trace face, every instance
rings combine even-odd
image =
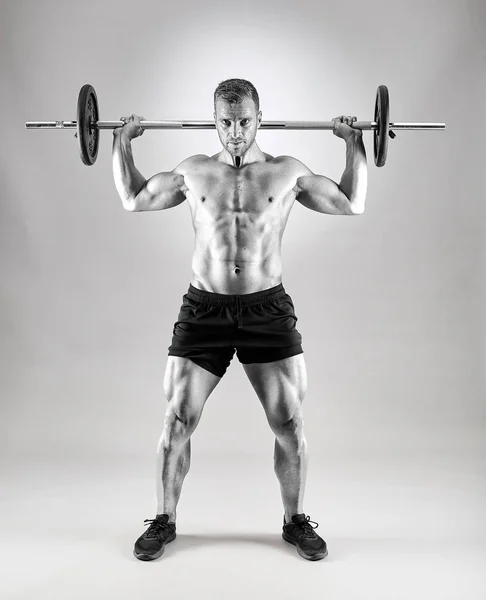
[[[257,113],[254,101],[248,97],[243,97],[241,102],[232,104],[222,99],[218,99],[216,103],[216,110],[214,114],[216,128],[221,142],[223,146],[231,156],[243,156],[248,150],[254,142],[257,130],[260,125],[262,115],[261,111]]]

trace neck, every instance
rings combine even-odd
[[[233,156],[224,148],[219,155],[219,160],[236,168],[240,168],[248,164],[256,162],[261,162],[265,160],[263,151],[261,151],[256,142],[254,142],[250,147],[246,153],[240,156]]]

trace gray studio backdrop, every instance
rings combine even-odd
[[[388,164],[380,170],[373,165],[371,133],[364,134],[370,168],[366,214],[355,218],[322,215],[295,203],[283,241],[284,285],[294,300],[310,380],[305,405],[306,427],[313,473],[337,451],[356,457],[401,452],[420,457],[432,451],[477,467],[483,458],[485,317],[484,198],[485,15],[482,1],[350,2],[330,1],[215,3],[108,2],[18,1],[1,3],[1,111],[2,117],[0,234],[1,310],[0,315],[1,433],[4,461],[131,459],[145,465],[153,461],[165,410],[162,382],[173,325],[190,280],[193,231],[186,203],[168,211],[132,214],[123,210],[111,174],[111,132],[103,132],[97,165],[89,168],[82,165],[72,131],[25,131],[25,120],[75,119],[77,93],[83,83],[96,87],[102,119],[115,119],[133,112],[150,119],[212,119],[212,90],[225,77],[248,77],[259,90],[264,120],[327,120],[344,113],[371,120],[377,85],[389,86],[392,121],[447,121],[445,133],[403,132],[390,142]],[[273,437],[254,392],[235,358],[207,405],[193,442],[193,455],[272,463]],[[135,164],[146,177],[175,167],[183,158],[196,153],[215,153],[221,148],[215,131],[149,132],[133,143]],[[328,132],[266,132],[258,133],[259,146],[268,153],[294,155],[315,171],[339,181],[345,162],[345,143]],[[478,499],[484,496],[484,481],[473,481]]]

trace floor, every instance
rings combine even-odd
[[[154,469],[150,459],[143,463],[119,457],[112,460],[81,460],[70,457],[13,459],[2,467],[0,559],[4,568],[0,584],[0,597],[4,600],[140,599],[149,594],[172,599],[302,599],[306,594],[331,600],[370,599],[376,600],[449,599],[485,600],[486,596],[486,540],[479,473],[454,458],[439,463],[452,465],[448,472],[438,468],[433,456],[424,461],[421,457],[399,456],[383,458],[340,454],[318,471],[316,465],[310,462],[304,511],[319,524],[317,531],[328,543],[329,557],[317,562],[305,561],[281,537],[282,512],[278,485],[271,465],[248,455],[229,467],[222,456],[194,456],[191,470],[185,482],[177,515],[178,535],[156,562],[141,562],[132,555],[133,542],[145,530],[144,519],[155,517]]]

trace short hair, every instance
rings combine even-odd
[[[233,78],[221,82],[217,87],[214,93],[214,108],[216,108],[216,102],[218,99],[222,99],[230,103],[238,103],[242,101],[245,96],[253,100],[255,104],[257,112],[259,111],[259,96],[257,91],[253,84],[246,80]]]

